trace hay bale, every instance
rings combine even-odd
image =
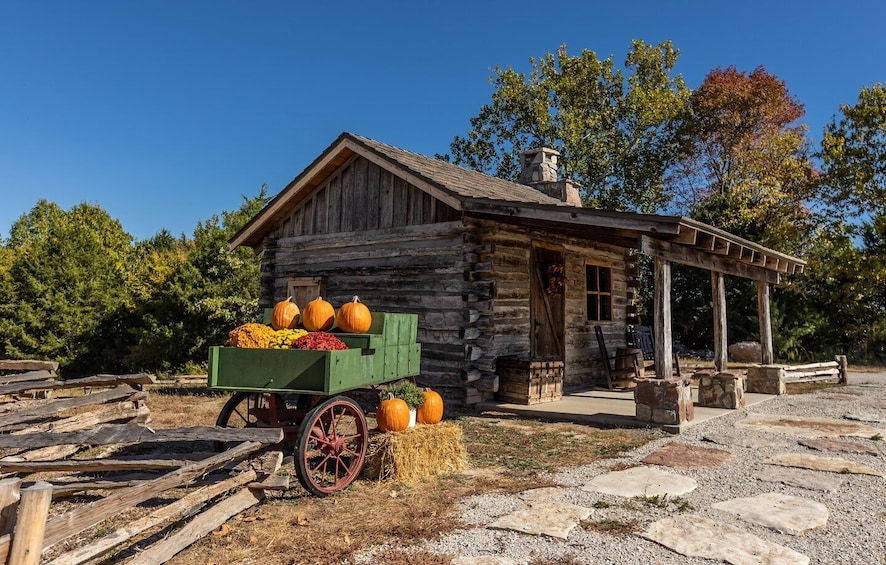
[[[367,477],[380,480],[392,479],[405,482],[411,482],[431,476],[455,473],[463,469],[466,461],[466,451],[462,438],[462,430],[458,424],[451,422],[442,422],[434,425],[419,425],[400,432],[381,433],[370,438],[366,464],[364,473]]]

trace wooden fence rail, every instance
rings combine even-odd
[[[0,360],[0,473],[18,475],[0,480],[0,564],[38,564],[48,551],[55,565],[74,565],[98,559],[109,551],[133,545],[136,536],[152,533],[186,519],[190,521],[181,530],[140,549],[136,562],[162,564],[229,518],[263,500],[265,490],[286,490],[289,478],[273,475],[281,466],[283,455],[275,446],[283,440],[283,430],[276,428],[225,429],[205,426],[159,429],[148,427],[148,393],[142,387],[156,382],[152,375],[99,375],[73,380],[57,380],[55,362]],[[176,498],[174,502],[127,523],[121,520],[112,533],[61,553],[59,544],[154,498]],[[52,500],[87,491],[105,496],[49,518]],[[133,446],[138,454],[75,459],[67,458],[83,449],[106,445]],[[221,453],[199,451],[198,443],[187,453],[169,453],[161,445],[166,442],[200,442],[231,446]],[[26,478],[30,473],[61,473],[65,475],[34,482]],[[49,391],[71,392],[71,397],[48,399]],[[169,494],[169,490],[189,488],[188,494]],[[108,471],[119,472],[112,476],[92,475]]]

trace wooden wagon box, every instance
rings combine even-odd
[[[261,390],[269,392],[295,392],[311,394],[333,395],[364,386],[384,383],[405,377],[418,375],[420,370],[421,344],[417,343],[417,314],[375,313],[370,330],[364,334],[335,333],[350,349],[338,351],[326,351],[222,347],[210,347],[209,357],[208,386],[213,389],[234,390]]]
[[[564,378],[564,361],[555,360],[501,357],[497,361],[497,373],[499,377],[499,390],[496,396],[499,400],[521,404],[531,405],[539,403],[556,401],[562,399],[562,390]]]

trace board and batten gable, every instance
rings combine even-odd
[[[391,172],[359,155],[353,155],[329,180],[309,194],[277,225],[275,236],[279,238],[382,229],[459,220],[461,216],[459,212]]]

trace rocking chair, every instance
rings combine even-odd
[[[601,326],[594,326],[594,329],[607,379],[607,386],[612,391],[615,387],[615,381],[621,381],[633,379],[640,375],[640,364],[638,357],[635,353],[609,355],[605,343]],[[623,368],[618,368],[620,360],[627,360],[630,366]]]
[[[634,347],[639,348],[642,352],[644,361],[650,361],[653,363],[643,368],[655,372],[655,356],[652,333],[652,328],[648,326],[637,325],[630,328],[629,333],[630,340]],[[681,372],[679,364],[679,360],[676,352],[673,352],[673,367],[677,377],[681,376]]]

